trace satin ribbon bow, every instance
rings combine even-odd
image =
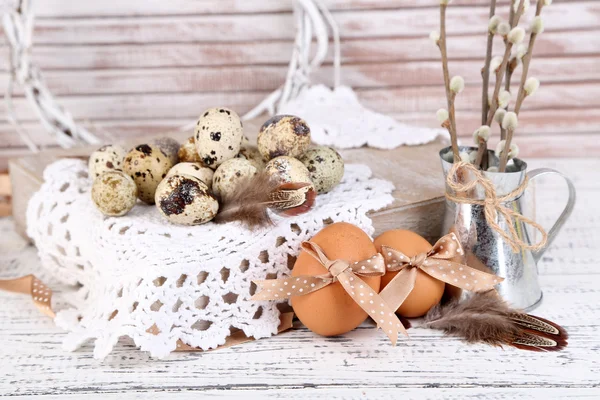
[[[363,281],[360,277],[382,276],[385,272],[385,265],[383,256],[378,254],[366,260],[352,263],[342,260],[329,260],[319,246],[312,242],[304,242],[301,247],[329,271],[325,274],[313,276],[307,275],[271,280],[253,281],[257,286],[257,292],[250,300],[284,300],[294,296],[301,296],[314,292],[338,281],[348,294],[384,331],[395,346],[399,331],[407,335],[405,328],[395,314],[395,310],[382,300],[379,294]]]
[[[386,246],[382,246],[382,254],[385,260],[388,272],[399,272],[380,293],[383,301],[395,310],[399,308],[414,288],[418,269],[434,278],[465,290],[478,292],[493,289],[496,284],[501,282],[505,279],[450,260],[458,255],[462,255],[464,252],[455,234],[451,233],[444,236],[437,242],[429,252],[419,254],[413,257],[409,257],[397,250]]]

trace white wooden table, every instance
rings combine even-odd
[[[60,348],[64,334],[48,318],[41,316],[26,296],[0,293],[0,395],[26,396],[39,395],[73,398],[136,398],[174,397],[187,398],[209,397],[334,398],[438,398],[451,399],[492,398],[512,399],[519,398],[600,398],[600,232],[600,182],[597,178],[600,159],[552,160],[530,160],[530,167],[546,166],[558,169],[572,177],[578,190],[578,202],[572,217],[539,265],[544,302],[534,313],[558,322],[568,329],[570,337],[568,349],[557,353],[535,353],[467,344],[432,331],[417,329],[410,329],[411,338],[391,347],[385,336],[366,325],[342,337],[321,338],[300,327],[276,337],[208,353],[177,353],[164,360],[154,360],[136,349],[130,340],[123,340],[104,361],[93,360],[91,344],[74,353],[67,353]],[[0,221],[0,274],[5,277],[40,267],[34,250],[17,239],[8,218]],[[549,178],[537,185],[538,220],[548,228],[567,198],[563,182]]]

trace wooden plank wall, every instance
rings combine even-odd
[[[166,131],[195,119],[205,107],[226,104],[243,114],[284,81],[294,34],[291,0],[127,0],[80,1],[58,0],[36,0],[37,18],[33,59],[41,68],[52,91],[77,120],[92,127],[127,136]],[[439,27],[437,0],[326,0],[341,30],[343,63],[342,82],[354,87],[365,105],[413,124],[436,126],[435,111],[445,104],[438,50],[428,38],[429,32]],[[595,156],[600,154],[600,2],[593,0],[555,0],[553,5],[545,9],[546,30],[538,41],[530,73],[542,81],[541,91],[525,102],[517,141],[524,156]],[[448,43],[451,73],[464,75],[467,87],[457,100],[458,128],[467,141],[480,120],[480,69],[482,65],[489,0],[455,0],[448,12]],[[15,102],[17,115],[39,144],[52,145],[20,92]],[[24,147],[10,125],[0,121],[0,170],[8,157],[24,153]],[[314,75],[315,81],[331,84],[331,56],[326,66]],[[7,64],[1,64],[0,92],[6,88]],[[499,7],[507,15],[508,0],[500,0]],[[0,47],[0,59],[7,59],[7,47]],[[496,53],[503,49],[499,40]],[[15,0],[4,0],[5,7]]]

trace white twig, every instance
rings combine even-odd
[[[13,126],[25,144],[33,151],[38,151],[37,146],[21,126],[12,102],[14,86],[18,85],[22,88],[26,98],[40,120],[41,124],[61,147],[71,147],[83,143],[95,144],[100,143],[100,139],[95,135],[77,124],[69,113],[60,106],[45,84],[40,72],[35,65],[31,63],[32,42],[34,22],[34,15],[30,0],[20,0],[17,10],[7,12],[3,18],[4,31],[10,48],[9,65],[10,70],[8,86],[4,98],[7,108],[7,119]]]
[[[319,68],[326,58],[329,42],[328,27],[333,37],[334,47],[334,87],[338,87],[340,83],[340,75],[341,59],[339,33],[336,23],[324,4],[321,0],[296,0],[295,17],[297,29],[294,48],[284,85],[270,94],[254,108],[244,115],[242,119],[246,120],[254,118],[265,112],[271,115],[275,114],[282,105],[297,97],[300,93],[310,82],[310,73],[315,69]],[[317,41],[317,49],[313,58],[308,62],[310,55],[310,48],[313,36]]]

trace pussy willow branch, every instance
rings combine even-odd
[[[506,71],[505,78],[505,87],[504,89],[509,92],[510,92],[511,81],[512,79],[513,74],[516,69],[518,65],[518,62],[516,57],[509,61]],[[506,139],[506,131],[500,124],[501,137],[501,141]],[[509,109],[508,105],[507,107],[507,111]]]
[[[514,70],[518,67],[518,63],[515,57],[515,62],[513,66],[511,61],[507,68],[505,78],[505,90],[510,92],[511,81]],[[511,0],[511,5],[509,15],[509,22],[511,29],[515,27],[514,19],[515,13],[513,3],[517,0]],[[501,140],[506,140],[506,131],[500,124]],[[506,43],[506,38],[505,41]]]
[[[448,66],[448,62],[446,46],[446,36],[445,19],[447,6],[444,4],[440,4],[440,37],[438,43],[441,55],[444,81],[448,107],[449,118],[450,124],[448,129],[450,134],[453,154],[454,158],[454,162],[458,162],[460,159],[457,139],[455,115],[455,108],[454,104],[455,98],[455,93],[450,90],[450,80]]]
[[[496,73],[496,81],[490,109],[487,118],[486,125],[491,126],[491,123],[493,120],[494,115],[498,107],[498,97],[503,80],[504,75],[506,71],[508,65],[508,61],[510,56],[513,43],[509,41],[506,41],[506,46],[505,51],[502,62]],[[514,16],[514,25],[517,26],[520,18],[522,16],[524,9],[524,1],[522,0],[517,11]]]
[[[536,33],[532,32],[531,33],[527,52],[523,59],[523,69],[517,98],[515,105],[514,112],[518,116],[523,102],[526,96],[524,87],[527,79],[528,72],[532,57],[533,49],[537,35]],[[505,149],[502,153],[500,159],[499,172],[504,172],[508,161],[508,155],[514,132],[515,130],[509,129],[506,136]],[[540,16],[544,4],[544,0],[538,0],[536,11],[536,16]]]
[[[483,126],[486,122],[489,105],[488,103],[489,77],[489,72],[492,55],[493,46],[494,34],[489,28],[488,30],[487,45],[486,50],[486,54],[484,66],[482,73],[483,82],[482,93],[482,124]],[[492,0],[490,5],[489,20],[495,15],[496,4],[496,0]]]
[[[515,25],[514,26],[514,21],[515,11],[513,6],[515,1],[519,1],[517,0],[510,0],[509,20],[509,25],[510,25],[512,29]]]
[[[494,33],[488,28],[488,32],[486,52],[484,67],[482,71],[482,77],[483,81],[482,90],[482,125],[485,125],[489,106],[488,101],[489,80],[490,70],[489,72],[492,55],[494,37]],[[478,144],[477,158],[474,165],[483,167],[482,163],[487,151],[487,141],[481,139]],[[495,16],[496,0],[491,0],[490,6],[489,19]]]

